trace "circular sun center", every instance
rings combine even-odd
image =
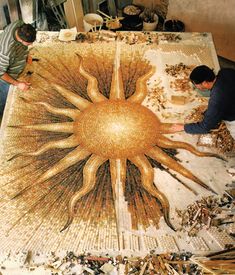
[[[91,106],[83,111],[74,125],[74,132],[78,140],[78,143],[84,148],[97,155],[112,159],[121,158],[127,158],[134,155],[143,154],[156,143],[156,138],[160,123],[156,116],[147,108],[139,104],[133,103],[123,100],[108,100],[101,102],[92,104]]]

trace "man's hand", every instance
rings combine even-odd
[[[27,58],[27,62],[28,64],[32,64],[33,59],[31,55],[28,55]]]
[[[171,133],[179,132],[184,131],[184,124],[172,124],[172,125],[169,130],[170,130]]]
[[[27,82],[19,82],[16,84],[17,88],[18,88],[23,91],[27,91],[30,87],[31,83]]]

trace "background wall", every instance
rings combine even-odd
[[[179,19],[183,21],[185,25],[185,31],[190,32],[211,32],[213,36],[217,52],[217,54],[228,59],[235,61],[235,0],[183,0],[134,0],[133,3],[149,7],[153,6],[160,10],[159,11],[163,18],[172,19]],[[65,7],[66,10],[70,7],[76,11],[77,19],[77,25],[81,26],[78,19],[82,18],[81,0],[67,0]],[[18,1],[14,0],[0,0],[0,4],[1,8],[4,4],[8,4],[9,10]],[[0,29],[6,24],[2,8],[0,10]],[[30,0],[20,0],[28,2]],[[12,18],[13,21],[18,18]],[[79,6],[79,8],[75,8],[75,6]],[[81,12],[77,12],[78,9]],[[72,16],[70,19],[75,17]]]
[[[151,4],[158,5],[162,5],[164,10],[168,4],[167,19],[178,19],[182,20],[185,24],[185,31],[190,32],[210,32],[212,33],[217,52],[217,54],[231,60],[235,61],[235,0],[189,0],[154,0],[150,1],[146,0],[138,0],[134,1],[137,4],[141,4],[145,6],[151,6]]]
[[[2,27],[6,25],[6,22],[4,13],[3,8],[1,8],[0,11],[0,29],[2,29]],[[7,0],[1,0],[1,7],[2,7],[7,4],[8,3]]]
[[[162,16],[164,18],[166,17],[168,6],[169,0],[150,0],[152,1],[146,0],[134,0],[133,3],[133,4],[140,5],[146,7],[153,7],[159,10],[158,14]]]
[[[210,0],[169,0],[169,3],[167,17],[169,19],[175,19],[177,18],[181,20],[185,23],[185,31],[192,32],[211,32],[213,36],[214,41],[217,52],[217,54],[231,60],[235,61],[235,0],[216,0],[218,1]]]

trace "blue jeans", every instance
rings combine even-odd
[[[4,111],[5,106],[8,94],[9,88],[10,88],[10,84],[1,79],[0,80],[0,116],[2,116]]]

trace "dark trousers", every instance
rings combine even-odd
[[[2,116],[4,111],[5,106],[8,94],[9,88],[10,88],[10,84],[1,79],[0,80],[0,116]]]

